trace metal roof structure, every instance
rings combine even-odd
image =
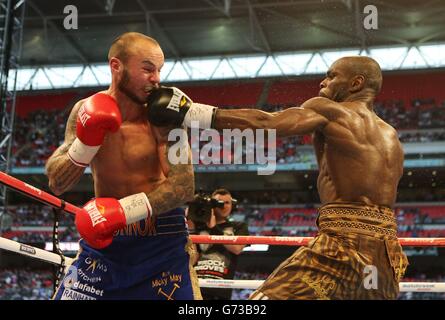
[[[166,59],[179,59],[195,57],[220,57],[230,55],[264,54],[269,55],[284,52],[330,50],[353,48],[365,49],[369,47],[402,45],[415,46],[436,42],[445,42],[445,0],[428,0],[421,2],[417,0],[264,0],[71,0],[26,0],[26,11],[23,50],[21,66],[84,64],[106,62],[107,51],[113,39],[123,32],[136,31],[151,35],[159,41],[165,53]],[[64,23],[74,6],[78,14],[77,29],[66,29]],[[365,25],[371,14],[370,5],[377,10],[377,29],[367,29]]]

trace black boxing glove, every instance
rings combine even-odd
[[[162,87],[152,90],[147,100],[148,112],[148,119],[150,123],[156,126],[175,126],[179,127],[183,125],[190,127],[192,126],[192,121],[197,121],[199,128],[204,129],[211,128],[217,108],[212,106],[196,103],[193,102],[187,95],[177,88],[173,87]]]

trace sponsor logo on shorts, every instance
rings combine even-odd
[[[152,222],[151,217],[147,217],[147,218],[137,222],[130,224],[114,233],[115,236],[129,236],[144,237],[155,236],[158,234],[156,229],[156,225]]]
[[[20,246],[20,251],[25,252],[25,253],[35,255],[36,253],[35,247],[34,249],[33,247],[22,244]]]
[[[70,289],[64,289],[63,294],[62,292],[61,300],[97,300],[96,298],[80,293]]]
[[[81,290],[79,291],[85,292],[96,295],[102,297],[103,297],[104,290],[103,289],[101,290],[96,289],[93,285],[89,285],[78,281],[72,284],[72,288],[76,290]]]
[[[182,274],[175,274],[168,272],[162,272],[161,275],[161,277],[156,279],[152,280],[152,286],[153,288],[161,286],[165,286],[171,283],[178,282],[182,282]]]
[[[176,274],[169,272],[162,272],[160,278],[152,279],[152,288],[157,288],[157,294],[164,297],[168,300],[174,300],[173,296],[177,289],[181,288],[180,283],[181,285],[182,279],[182,274]]]
[[[108,268],[106,264],[102,263],[101,262],[99,259],[94,259],[88,256],[89,257],[86,257],[84,261],[88,266],[86,270],[86,271],[90,271],[92,274],[97,270],[99,270],[105,273],[108,271]]]
[[[102,278],[100,276],[92,277],[88,276],[82,269],[78,269],[78,275],[82,281],[88,282],[91,283],[97,283],[102,281]]]

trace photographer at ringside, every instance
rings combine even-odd
[[[221,188],[214,191],[210,197],[202,193],[196,195],[194,200],[190,205],[188,209],[188,219],[191,221],[190,226],[198,235],[223,235],[227,236],[242,235],[249,235],[247,223],[234,221],[229,218],[236,206],[236,200],[233,199],[229,191]],[[199,278],[214,279],[233,279],[238,256],[246,245],[205,244],[199,244],[196,246],[199,254],[194,268]],[[201,288],[202,296],[204,300],[231,300],[232,289],[210,288]]]

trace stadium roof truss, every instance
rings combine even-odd
[[[343,56],[354,55],[365,55],[375,58],[380,64],[383,70],[392,70],[438,68],[445,68],[445,44],[428,45],[411,47],[396,47],[370,48],[366,50],[355,49],[346,50],[293,53],[285,53],[227,56],[215,58],[211,57],[176,59],[167,59],[161,73],[161,82],[176,82],[233,79],[247,79],[269,77],[282,77],[318,74],[324,74],[335,60]],[[30,90],[104,86],[109,85],[111,78],[108,65],[104,63],[88,64],[58,66],[25,67],[18,70],[17,85],[17,90]]]
[[[106,61],[107,51],[114,38],[125,31],[138,31],[152,36],[160,42],[166,57],[166,62],[161,74],[163,82],[194,81],[228,79],[246,79],[260,77],[294,76],[324,73],[335,58],[346,55],[361,54],[376,58],[385,70],[390,70],[445,67],[445,1],[426,0],[420,6],[418,0],[394,0],[390,1],[370,0],[166,0],[69,0],[63,1],[27,0],[28,6],[25,19],[24,47],[17,89],[24,90],[108,85],[110,77]],[[78,20],[77,29],[65,29],[64,21],[67,16],[63,11],[68,4],[77,8]],[[370,5],[377,9],[377,29],[366,28],[364,22],[369,15],[365,8]]]

